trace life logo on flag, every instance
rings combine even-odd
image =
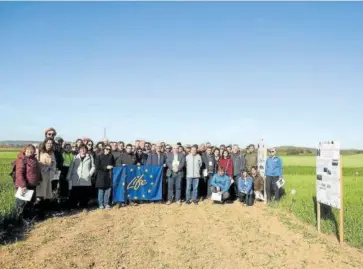
[[[156,201],[162,199],[162,186],[163,170],[163,166],[140,166],[131,165],[127,166],[117,167],[113,168],[113,202],[125,202],[128,200],[149,200]]]
[[[144,174],[140,176],[137,176],[131,180],[131,181],[127,186],[128,191],[130,189],[137,190],[142,186],[146,185],[147,183],[147,182],[144,178]]]

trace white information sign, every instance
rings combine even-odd
[[[328,205],[332,207],[340,209],[341,189],[340,185],[341,175],[340,144],[337,142],[331,141],[333,142],[320,142],[317,148],[316,165],[316,184],[317,202]]]
[[[265,167],[267,155],[267,148],[266,148],[263,140],[262,140],[258,143],[257,148],[257,153],[258,157],[257,158],[257,162],[258,170],[261,176],[263,177],[265,174]]]

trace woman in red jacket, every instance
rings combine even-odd
[[[36,197],[35,193],[36,187],[40,178],[40,172],[38,162],[35,156],[36,149],[33,145],[29,145],[24,148],[24,151],[20,152],[17,157],[16,163],[15,176],[15,185],[17,189],[21,188],[22,192],[25,193],[29,190],[34,191],[31,201],[29,202],[16,198],[16,210],[18,218],[22,220],[33,217],[30,212],[34,204]]]
[[[231,159],[227,150],[223,150],[222,154],[222,158],[219,160],[218,165],[219,167],[223,167],[225,170],[227,175],[232,179],[233,179],[233,160]]]

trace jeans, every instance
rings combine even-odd
[[[193,187],[192,200],[195,201],[197,200],[198,192],[198,190],[199,178],[187,178],[187,185],[186,196],[186,200],[189,201],[191,200],[191,189],[193,185]]]
[[[266,176],[266,195],[267,201],[271,201],[271,197],[274,193],[275,197],[275,200],[278,201],[280,200],[280,191],[277,186],[276,184],[279,179],[279,176]]]
[[[206,178],[207,192],[207,198],[210,198],[212,193],[211,186],[210,184],[212,180],[213,176],[213,174],[209,174]]]
[[[253,194],[248,194],[240,192],[238,196],[239,196],[239,200],[241,203],[245,203],[248,207],[249,206],[253,205]]]
[[[170,203],[173,199],[174,187],[175,189],[175,199],[176,201],[180,201],[181,199],[181,177],[180,173],[173,173],[168,179],[168,192],[167,197],[168,195],[168,201],[170,201]]]
[[[109,205],[110,194],[111,192],[111,188],[103,189],[104,188],[99,188],[98,191],[98,203],[100,207]]]
[[[239,199],[238,198],[238,180],[239,176],[234,176],[233,178],[234,182],[235,183],[231,184],[229,189],[230,193],[234,194],[230,196],[233,197],[234,197],[235,200]]]

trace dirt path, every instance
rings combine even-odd
[[[75,268],[125,268],[150,269],[175,268],[179,269],[198,268],[218,269],[231,268],[284,268],[288,269],[301,268],[362,268],[363,256],[361,251],[346,246],[340,247],[336,240],[324,235],[318,235],[312,228],[295,221],[291,222],[291,218],[280,219],[273,213],[262,205],[257,205],[252,208],[246,208],[239,204],[219,205],[200,202],[199,206],[189,205],[178,206],[174,204],[170,206],[152,204],[105,211],[95,211],[62,218],[52,219],[38,225],[25,241],[0,248],[0,268],[58,268],[62,269]]]

